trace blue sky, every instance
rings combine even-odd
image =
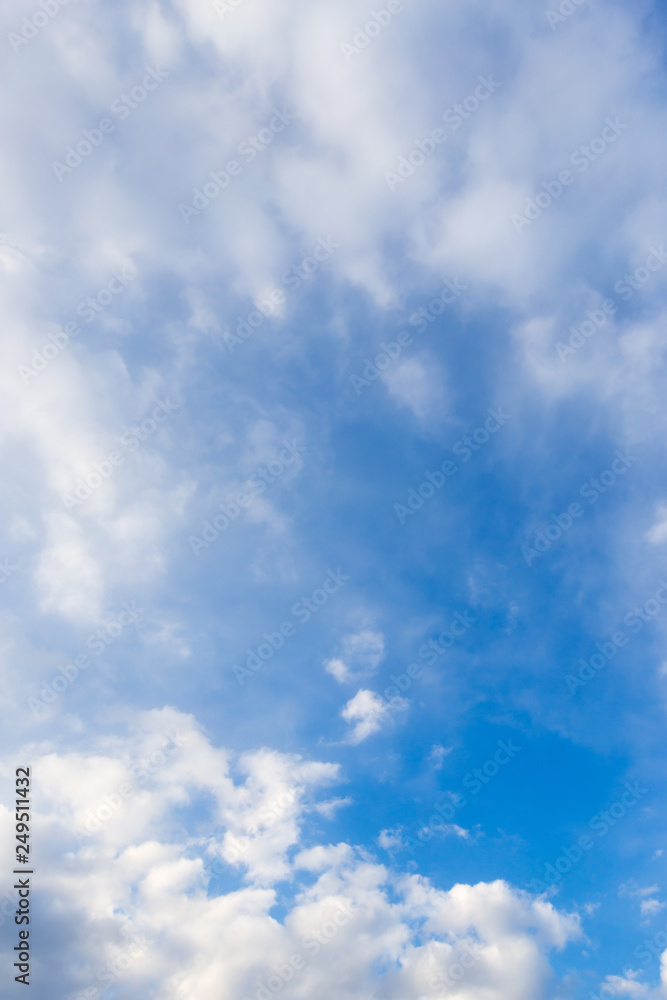
[[[14,770],[32,767],[35,867],[32,993],[67,1000],[159,997],[168,1000],[297,1000],[311,996],[478,1000],[582,1000],[608,996],[659,1000],[667,995],[667,877],[665,873],[667,524],[664,384],[667,205],[663,194],[666,17],[660,3],[476,0],[370,5],[299,0],[181,1],[51,6],[44,16],[14,0],[4,10],[2,201],[0,252],[4,314],[2,547],[2,951],[10,977]]]

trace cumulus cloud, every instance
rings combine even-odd
[[[410,5],[350,61],[342,53],[363,19],[354,0],[170,0],[115,6],[91,0],[64,8],[5,64],[7,87],[23,99],[3,103],[0,179],[6,198],[0,242],[4,363],[0,368],[0,450],[14,473],[14,499],[1,498],[7,550],[18,565],[2,640],[8,663],[2,697],[10,730],[33,732],[25,679],[37,689],[123,601],[149,593],[156,604],[136,655],[125,667],[119,649],[75,688],[91,719],[131,674],[140,678],[142,701],[175,679],[154,648],[174,648],[190,698],[209,634],[218,629],[230,661],[270,624],[238,622],[218,592],[245,593],[246,581],[298,585],[315,546],[295,542],[293,519],[320,499],[298,497],[288,514],[282,501],[306,466],[333,466],[330,453],[307,451],[278,476],[270,470],[285,440],[316,441],[296,403],[271,395],[276,382],[292,390],[294,368],[320,348],[327,352],[327,378],[346,378],[351,343],[379,342],[382,329],[455,274],[471,289],[446,335],[451,358],[468,354],[468,338],[495,308],[510,336],[497,363],[502,391],[519,400],[539,399],[545,423],[560,423],[563,401],[581,396],[626,439],[662,447],[664,433],[665,268],[631,285],[664,235],[662,52],[630,4],[582,5],[562,30],[550,31],[542,10],[514,0],[488,0],[486,20],[469,0]],[[445,992],[503,1000],[534,1000],[551,982],[548,953],[578,938],[577,920],[498,881],[438,890],[424,880],[390,872],[352,844],[315,844],[313,834],[350,801],[322,794],[340,776],[338,766],[266,749],[226,750],[213,744],[193,719],[170,711],[142,714],[129,736],[92,740],[71,703],[25,752],[35,764],[45,923],[54,929],[36,996],[99,987],[117,980],[138,996],[158,995],[168,1000],[264,1000],[298,956],[281,995],[390,998]],[[455,370],[436,345],[416,345],[383,375],[380,395],[433,432],[458,399]],[[385,636],[372,625],[344,638],[324,667],[339,683],[365,683],[385,657]],[[388,727],[404,699],[388,702],[363,686],[341,711],[351,747]],[[667,507],[659,503],[651,522],[643,506],[599,551],[645,539],[656,558],[667,536]],[[115,129],[59,181],[52,165],[109,114]],[[436,127],[447,131],[446,141],[391,189],[386,176]],[[216,548],[203,550],[211,576],[196,578],[187,538],[218,517]],[[143,79],[148,65],[165,74],[158,87],[121,118],[111,107]],[[203,691],[222,691],[221,727],[236,711],[215,651]],[[315,289],[369,317],[366,329],[352,328],[347,308],[307,310],[306,292]],[[145,430],[157,399],[173,398],[190,416]],[[571,157],[598,140],[609,118],[619,134],[581,171]],[[334,416],[305,403],[320,441],[333,441]],[[9,0],[4,11],[9,31],[27,15],[22,0]],[[636,898],[646,919],[663,907],[651,889]],[[473,111],[453,129],[447,111],[464,100]],[[609,294],[618,301],[614,316],[590,326]],[[242,168],[222,190],[211,190],[232,160]],[[108,477],[95,468],[120,449],[122,461]],[[494,82],[487,99],[474,98],[481,74]],[[572,168],[574,182],[555,195],[557,175]],[[326,261],[311,256],[321,240],[336,246]],[[9,812],[1,810],[2,845],[11,844]],[[622,988],[650,996],[650,988],[628,976]],[[390,850],[400,833],[384,830],[378,842]],[[201,620],[212,592],[215,626]],[[438,746],[429,758],[437,770],[447,752]],[[174,607],[193,611],[181,630]],[[250,137],[260,145],[253,157],[241,151]]]
[[[465,990],[480,990],[493,1000],[533,1000],[550,978],[548,954],[580,936],[578,919],[501,882],[439,890],[419,876],[393,873],[350,844],[303,846],[305,820],[317,789],[337,778],[337,768],[264,749],[238,758],[210,743],[192,717],[165,708],[137,716],[128,736],[99,737],[88,749],[62,754],[52,748],[33,755],[36,826],[43,848],[40,873],[41,913],[59,929],[54,941],[43,941],[40,962],[59,978],[63,991],[97,1000],[110,982],[135,993],[158,993],[167,1000],[260,999],[280,990],[286,998],[322,994],[351,997],[430,994],[459,979],[458,963],[465,964]],[[242,866],[250,883],[237,880],[222,890],[218,879]],[[38,998],[49,996],[46,978],[37,975],[33,989]],[[278,889],[285,878],[297,879],[287,900]],[[282,898],[284,913],[279,919],[271,913]],[[5,761],[2,774],[10,775],[14,763]],[[10,814],[3,808],[1,826],[6,828]],[[6,896],[2,906],[3,920],[10,913]]]

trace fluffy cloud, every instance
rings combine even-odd
[[[44,854],[42,911],[53,945],[39,960],[59,990],[100,989],[121,977],[138,994],[177,1000],[285,996],[384,997],[482,994],[489,1000],[531,1000],[549,989],[548,951],[577,938],[577,920],[498,882],[437,890],[416,876],[398,876],[349,844],[317,844],[313,834],[350,801],[320,797],[338,768],[270,750],[226,751],[214,746],[192,720],[171,712],[142,714],[130,736],[87,742],[82,718],[113,702],[117,684],[145,705],[203,693],[223,732],[235,716],[290,733],[288,686],[253,690],[251,703],[231,699],[224,666],[275,626],[267,588],[297,590],[312,571],[332,522],[323,518],[298,545],[292,523],[311,524],[326,492],[349,504],[333,532],[358,509],[371,519],[348,548],[371,565],[363,546],[383,519],[379,492],[359,503],[360,468],[397,472],[391,487],[399,496],[408,464],[419,470],[424,439],[433,440],[469,382],[491,404],[497,396],[539,412],[506,448],[568,457],[600,431],[662,453],[664,435],[665,269],[645,266],[664,236],[662,50],[631,4],[585,4],[553,32],[542,9],[514,0],[463,1],[411,4],[350,60],[341,50],[366,23],[353,0],[164,0],[117,7],[69,4],[6,60],[6,86],[22,100],[3,104],[0,182],[7,193],[0,251],[4,365],[0,366],[0,450],[13,475],[13,496],[0,499],[5,551],[18,568],[3,590],[4,707],[9,735],[39,734],[34,759]],[[383,376],[382,404],[420,422],[420,447],[364,438],[354,488],[336,463],[350,406],[340,391],[357,345],[362,357],[447,278],[469,288],[435,343],[436,325]],[[119,646],[37,725],[25,703],[117,608],[134,597],[149,610],[130,655]],[[665,507],[652,496],[650,511],[640,502],[599,546],[637,588],[637,559],[657,578],[667,529]],[[324,668],[341,683],[363,684],[383,663],[385,636],[366,625],[344,639]],[[383,730],[405,704],[361,688],[342,710],[350,747]],[[427,614],[416,628],[406,601],[404,551],[419,553],[416,532],[391,552],[392,571],[378,573],[390,613],[405,619],[405,647],[434,624]],[[495,553],[487,566],[479,550],[466,572],[470,592],[515,594],[487,568],[513,566],[513,555]],[[509,537],[522,527],[500,507],[504,497],[530,493],[514,465],[511,484],[488,483],[496,506],[486,525]],[[221,504],[238,515],[202,553],[197,567],[187,539],[218,515]],[[286,439],[304,443],[304,457],[273,479],[269,466]],[[460,600],[455,560],[447,566],[456,598],[438,580],[427,555],[428,593]],[[179,404],[181,413],[133,438],[165,397]],[[77,148],[107,115],[115,129],[77,161]],[[456,711],[457,662],[453,654],[438,677]],[[486,324],[500,348],[487,371],[476,344]],[[532,714],[547,716],[534,685],[512,684]],[[436,537],[460,535],[453,498]],[[577,427],[576,444],[549,439],[544,426]],[[19,31],[26,5],[9,0],[6,29]],[[650,995],[650,988],[631,976],[619,982],[629,995]],[[361,401],[378,427],[382,420],[369,386]],[[281,654],[301,664],[303,632]],[[149,66],[160,85],[136,101]],[[122,461],[108,477],[96,470],[120,449]],[[648,919],[663,905],[650,895],[638,904]],[[305,672],[298,677],[299,712],[310,693]],[[542,473],[546,506],[561,487]],[[415,699],[439,697],[430,674]],[[603,321],[592,320],[612,295],[618,308]],[[1,812],[2,844],[9,844],[9,813]],[[331,636],[307,661],[322,663]],[[333,250],[324,261],[313,255],[324,240]],[[236,499],[250,490],[252,502],[243,514]],[[74,163],[59,181],[53,163]],[[435,128],[447,138],[428,152]],[[398,833],[377,834],[389,850]],[[129,714],[116,703],[117,729]],[[582,410],[562,420],[567,402]],[[567,168],[573,183],[555,180]]]
[[[551,31],[542,11],[527,14],[514,0],[494,4],[494,24],[513,30],[513,64],[498,68],[497,34],[481,29],[473,6],[463,0],[440,7],[411,4],[349,63],[340,50],[362,25],[354,3],[253,0],[216,11],[210,0],[143,5],[131,17],[132,58],[121,58],[126,39],[101,5],[63,10],[8,63],[9,78],[33,109],[31,120],[7,107],[1,120],[7,144],[0,165],[3,188],[14,191],[1,254],[7,276],[5,330],[7,355],[2,377],[4,444],[31,457],[22,487],[37,542],[30,551],[31,575],[41,608],[78,621],[102,615],[116,587],[157,578],[166,569],[167,553],[204,470],[184,454],[167,465],[170,428],[147,444],[152,486],[147,488],[134,457],[78,512],[64,512],[60,497],[112,449],[126,421],[141,419],[157,393],[187,385],[198,344],[216,343],[283,281],[284,272],[329,233],[341,246],[322,266],[338,290],[359,287],[382,309],[402,303],[415,273],[395,281],[395,259],[385,248],[399,240],[424,286],[443,273],[462,274],[481,303],[500,302],[517,312],[517,339],[528,379],[569,394],[582,382],[625,396],[629,421],[635,381],[643,393],[661,343],[659,319],[632,331],[632,347],[621,338],[621,362],[595,344],[596,365],[565,372],[553,345],[578,317],[565,315],[561,303],[576,299],[585,308],[598,309],[601,292],[580,261],[582,233],[605,230],[612,206],[623,204],[623,222],[597,250],[597,269],[635,269],[664,230],[665,201],[645,192],[659,189],[654,149],[663,113],[646,93],[643,79],[658,57],[630,14],[617,5],[603,15],[582,9],[559,31]],[[425,353],[404,360],[384,377],[391,398],[428,423],[441,421],[449,395],[439,366]],[[65,322],[77,319],[77,303],[104,293],[114,270],[137,275],[41,373],[24,385],[17,366],[42,365],[36,355]],[[147,305],[174,357],[160,371],[128,365],[129,336],[144,325]],[[550,177],[569,165],[577,181],[518,234],[510,220]],[[107,114],[115,130],[59,183],[50,166]],[[392,192],[383,175],[437,126],[447,132],[447,140]],[[235,157],[243,171],[186,226],[177,209]],[[622,123],[615,141],[579,172],[569,160],[579,147],[593,142],[609,117]],[[143,80],[148,63],[165,75],[153,93],[122,117],[112,109]],[[187,322],[175,324],[154,293],[168,280],[189,307]],[[285,534],[288,525],[271,500],[261,497],[249,513],[249,520]],[[295,117],[251,156],[238,151],[243,142],[265,132],[277,109]],[[436,90],[420,38],[436,32],[443,46]],[[294,305],[289,297],[253,336],[272,342]],[[223,472],[228,491],[245,481],[247,457],[239,453]],[[660,287],[660,273],[640,293],[650,306]],[[214,286],[221,270],[227,275],[224,309]],[[475,52],[475,66],[462,56],[464,38]],[[7,15],[19,25],[24,12],[15,2]],[[479,99],[480,74],[492,92]],[[267,572],[265,554],[256,562],[258,575]],[[569,66],[566,90],[562,87],[562,60]],[[642,183],[634,181],[638,156]],[[39,91],[34,68],[39,54]]]
[[[367,689],[360,689],[354,697],[346,704],[341,713],[343,719],[353,726],[345,739],[349,743],[355,746],[391,722],[394,712],[406,709],[408,704],[407,700],[399,697],[394,698],[391,702],[386,701],[379,695]]]
[[[239,758],[211,744],[191,717],[165,709],[138,715],[128,736],[99,737],[93,747],[63,754],[47,747],[32,756],[36,834],[41,844],[39,918],[53,924],[55,934],[36,957],[34,992],[40,998],[50,994],[46,982],[57,975],[64,993],[98,1000],[112,983],[143,994],[155,991],[168,1000],[298,997],[323,993],[337,997],[435,996],[447,989],[466,997],[472,989],[499,1000],[528,1000],[541,992],[550,976],[548,953],[580,937],[578,918],[499,882],[439,890],[421,877],[392,872],[347,843],[296,850],[303,842],[303,826],[318,789],[336,779],[338,768],[263,749]],[[279,902],[284,912],[279,920],[271,913]],[[10,893],[3,902],[2,914],[9,914]],[[9,813],[2,809],[2,828],[9,824]],[[220,877],[233,883],[221,889]],[[248,885],[238,881],[242,870]]]

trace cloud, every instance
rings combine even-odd
[[[382,830],[378,836],[377,841],[378,845],[384,850],[389,851],[400,848],[403,842],[400,829],[395,830],[387,829]]]
[[[381,1000],[398,995],[426,995],[456,974],[456,963],[473,947],[477,961],[466,969],[466,989],[482,991],[491,1000],[528,1000],[541,992],[551,975],[548,953],[581,936],[577,918],[500,881],[440,890],[419,876],[393,873],[350,844],[316,845],[291,853],[303,843],[303,826],[313,790],[336,778],[336,768],[266,749],[238,758],[242,782],[231,779],[236,755],[210,744],[192,717],[165,709],[139,714],[127,736],[98,736],[87,750],[62,755],[53,749],[32,755],[36,830],[44,847],[40,862],[40,909],[55,931],[42,942],[40,960],[61,983],[64,994],[88,991],[88,1000],[101,1000],[108,983],[138,995],[158,994],[170,1000],[257,1000],[281,990],[285,997],[339,993],[360,1000],[371,991]],[[233,881],[221,889],[218,879],[234,873],[238,862],[222,862],[231,832],[243,856],[250,884]],[[82,841],[73,836],[73,824],[84,824],[88,812],[99,815],[99,827]],[[308,878],[294,884],[276,916],[277,885],[302,873]],[[117,804],[127,781],[145,785],[146,797],[131,795]],[[46,1000],[50,986],[37,980],[32,987],[38,1000]],[[4,775],[13,772],[14,756],[1,764]],[[10,820],[4,807],[0,814],[3,830]],[[11,912],[3,898],[3,920]]]
[[[643,899],[640,904],[641,916],[651,918],[653,917],[667,906],[667,903],[658,900],[654,898],[650,898],[648,899]]]
[[[433,762],[434,769],[439,770],[443,765],[446,757],[453,752],[454,747],[446,747],[434,743],[428,756],[428,760]]]
[[[411,409],[417,419],[431,421],[443,418],[450,410],[449,392],[445,384],[444,372],[435,359],[415,356],[402,361],[383,373],[382,378],[388,389],[390,397],[398,403]]]
[[[345,706],[341,713],[344,720],[349,723],[354,724],[345,741],[356,746],[371,735],[377,732],[390,722],[394,712],[406,709],[408,705],[407,700],[399,697],[387,702],[382,697],[367,689],[360,689],[357,693]]]
[[[367,629],[345,636],[342,641],[341,657],[325,661],[325,671],[330,674],[340,683],[351,681],[357,681],[373,674],[384,657],[384,637],[382,633]]]
[[[649,542],[653,545],[659,545],[667,541],[667,506],[660,505],[656,514],[657,518],[656,522],[649,530],[646,536]]]
[[[542,9],[514,0],[488,0],[488,20],[467,0],[410,4],[348,62],[340,51],[367,23],[354,0],[199,0],[147,0],[120,17],[112,4],[65,5],[6,65],[7,85],[23,99],[3,105],[0,180],[8,192],[1,238],[4,364],[0,370],[0,449],[14,481],[1,500],[6,552],[21,569],[3,587],[4,712],[13,746],[27,730],[39,741],[25,750],[38,774],[45,909],[54,944],[43,960],[58,993],[123,980],[131,994],[177,1000],[255,1000],[295,953],[305,960],[280,992],[347,997],[429,996],[466,954],[476,958],[458,992],[515,1000],[543,995],[550,987],[549,951],[577,938],[576,921],[499,882],[439,890],[384,869],[364,848],[318,843],[318,834],[350,799],[329,797],[339,767],[262,747],[268,729],[282,747],[304,745],[297,717],[321,732],[331,716],[305,710],[301,650],[329,616],[329,607],[282,652],[279,690],[267,670],[248,703],[231,696],[224,667],[289,615],[288,592],[310,595],[339,536],[367,567],[390,551],[374,578],[393,650],[429,631],[437,614],[417,604],[460,600],[467,581],[496,623],[495,594],[522,607],[511,671],[531,644],[531,601],[510,578],[520,507],[538,494],[556,510],[577,456],[605,436],[662,456],[664,437],[665,269],[622,299],[615,282],[641,268],[665,232],[663,67],[659,36],[632,4],[584,5],[551,32]],[[383,534],[383,504],[430,461],[424,447],[458,405],[465,425],[500,396],[519,417],[505,456],[461,476],[441,510],[443,530],[420,537],[421,514],[402,537]],[[584,523],[574,551],[597,554],[576,568],[575,616],[589,590],[598,556],[610,562],[596,612],[636,604],[640,558],[655,575],[667,530],[667,506],[641,481],[604,536],[621,494]],[[388,727],[404,700],[387,701],[366,688],[384,658],[385,635],[369,624],[343,639],[324,667],[337,681],[362,688],[342,709],[352,747]],[[343,396],[355,344],[369,357],[444,280],[459,275],[471,292],[446,314],[360,399]],[[87,635],[134,597],[147,609],[147,621],[64,695],[37,730],[25,701],[85,646]],[[165,422],[75,509],[62,502],[167,393],[182,404],[183,417]],[[459,660],[453,649],[445,668],[424,672],[423,709],[458,718]],[[224,749],[191,718],[170,711],[136,715],[125,707],[134,693],[143,706],[152,691],[157,701],[204,698],[207,721],[234,749]],[[574,715],[554,721],[552,689],[512,682],[521,710],[571,737]],[[254,501],[196,561],[187,540],[248,490]],[[111,114],[115,130],[59,182],[51,164]],[[619,307],[564,363],[556,350],[610,295]],[[391,191],[384,177],[437,127],[447,139]],[[169,70],[163,83],[123,119],[109,109],[141,82],[148,64]],[[179,209],[232,162],[243,168],[186,225]],[[604,154],[577,171],[571,154],[596,142],[607,118],[624,123]],[[453,129],[446,110],[473,97],[481,73],[498,81],[492,94]],[[290,292],[231,353],[227,342],[277,289]],[[309,450],[279,477],[267,469],[277,450],[297,436]],[[82,719],[99,720],[99,705],[109,706],[117,736],[92,739]],[[322,239],[340,244],[312,275],[294,276]],[[137,276],[107,303],[112,273],[126,268]],[[635,898],[647,920],[662,908],[651,887]],[[541,207],[519,234],[511,221],[539,194]],[[573,168],[574,182],[554,196],[544,194],[563,168]],[[26,4],[8,0],[6,24],[20,31]],[[418,720],[409,742],[442,738]],[[474,698],[484,682],[478,651],[472,651]],[[605,641],[601,621],[586,617],[585,634]],[[559,619],[558,601],[534,588],[535,597]],[[271,141],[252,158],[241,150],[250,136],[261,142]],[[367,584],[360,572],[349,590],[352,604]],[[535,646],[547,670],[548,628]],[[603,743],[611,738],[586,724],[586,741]],[[416,422],[422,435],[417,448],[402,425]],[[431,754],[430,778],[445,758],[438,745]],[[10,844],[9,814],[2,812],[3,844]],[[277,110],[289,120],[284,130],[272,132]],[[183,746],[169,742],[171,729],[188,734]],[[105,307],[83,320],[88,299]],[[635,597],[618,599],[626,578]],[[627,979],[637,996],[650,988]],[[494,667],[504,692],[502,658]]]
[[[619,886],[619,895],[628,897],[639,901],[641,916],[646,919],[646,924],[657,914],[663,910],[667,904],[653,897],[655,893],[659,892],[660,887],[656,884],[645,887],[641,887],[635,879],[631,879]]]

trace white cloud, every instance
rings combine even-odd
[[[350,724],[354,724],[346,739],[351,745],[357,745],[371,735],[377,732],[391,721],[394,712],[406,709],[408,705],[407,700],[399,697],[389,702],[385,701],[382,697],[367,689],[360,689],[357,693],[345,706],[341,713],[344,720]]]
[[[403,842],[400,828],[397,830],[385,829],[380,832],[377,839],[378,845],[384,850],[391,851],[400,847]]]
[[[384,637],[382,633],[365,628],[358,632],[345,636],[341,642],[342,651],[340,657],[325,661],[325,670],[333,676],[340,683],[359,680],[372,675],[384,657]]]
[[[331,674],[340,684],[352,678],[349,669],[341,659],[335,658],[324,662],[324,666],[327,673]]]
[[[325,266],[337,288],[360,287],[382,307],[400,305],[410,285],[395,280],[394,258],[385,249],[397,241],[425,285],[445,273],[461,275],[481,303],[502,301],[520,315],[517,337],[527,378],[569,393],[584,381],[597,392],[622,394],[633,414],[632,395],[651,385],[662,342],[660,318],[629,330],[618,360],[607,347],[575,376],[548,350],[566,324],[558,308],[583,286],[576,249],[610,217],[624,217],[608,245],[616,257],[634,264],[663,233],[667,206],[661,195],[655,144],[664,111],[646,98],[642,80],[659,63],[624,10],[573,18],[561,34],[529,18],[517,32],[518,2],[495,4],[495,18],[512,27],[516,59],[495,93],[405,184],[391,193],[382,176],[415,141],[443,123],[443,113],[497,66],[496,39],[480,37],[470,4],[460,0],[436,9],[413,4],[349,65],[339,44],[350,39],[361,16],[352,0],[308,4],[301,0],[246,0],[221,20],[210,0],[180,1],[168,9],[151,2],[132,14],[133,60],[118,59],[127,38],[102,3],[64,10],[8,64],[9,81],[31,107],[31,125],[10,106],[3,110],[2,184],[13,193],[0,255],[5,271],[5,364],[0,381],[4,449],[18,443],[26,462],[23,519],[38,537],[34,579],[37,601],[47,611],[78,620],[99,616],[114,589],[164,573],[185,499],[197,488],[197,462],[189,473],[155,457],[150,489],[140,468],[130,464],[90,500],[76,524],[62,517],[61,495],[92,462],[107,453],[137,399],[146,404],[165,382],[188,381],[197,343],[216,337],[285,273],[320,238],[331,232],[341,245]],[[508,220],[543,177],[554,177],[576,147],[596,135],[605,118],[622,107],[632,129],[531,227],[517,235]],[[139,275],[108,310],[26,387],[16,372],[86,297],[104,286],[117,266],[133,266]],[[171,74],[90,157],[58,184],[49,165],[144,74],[145,63],[162,62]],[[298,116],[192,224],[186,228],[176,208],[237,153],[242,138],[263,128],[276,103]],[[439,420],[449,405],[444,373],[427,355],[412,355],[383,376],[391,397],[424,421]],[[129,370],[130,334],[143,325],[149,300],[155,326],[178,358],[139,375]],[[191,307],[190,324],[175,324],[151,295],[165,280]],[[248,520],[285,535],[288,522],[265,495],[250,509]],[[422,56],[421,37],[436,32],[444,47],[435,88],[432,67]],[[229,315],[223,317],[209,280],[223,271],[228,275]],[[226,466],[222,484],[234,486],[252,471],[242,457]],[[253,564],[259,576],[269,574],[278,559],[263,553]],[[476,67],[463,56],[468,38],[475,38]],[[346,658],[333,659],[333,675],[345,679]],[[274,316],[257,337],[284,329]],[[14,2],[7,17],[20,23],[24,10]],[[648,534],[653,543],[663,540],[661,521]],[[658,295],[660,276],[641,295]],[[568,62],[568,84],[562,87],[562,59]],[[41,53],[39,75],[31,71],[36,51]]]
[[[667,906],[667,903],[658,900],[654,898],[649,898],[641,900],[640,908],[642,917],[652,918],[653,917]]]
[[[429,754],[428,759],[434,762],[434,767],[437,771],[443,766],[445,758],[454,751],[454,747],[445,747],[438,744],[434,744]]]
[[[430,420],[441,419],[448,413],[450,406],[449,398],[450,394],[446,386],[442,367],[432,358],[414,356],[397,363],[383,373],[382,378],[388,389],[390,395],[396,402],[409,408],[419,420]]]
[[[166,709],[137,716],[127,738],[99,736],[87,751],[63,754],[32,748],[36,834],[41,842],[40,883],[42,919],[55,921],[68,948],[63,952],[59,938],[43,940],[40,961],[58,977],[64,995],[90,989],[89,1000],[100,1000],[109,981],[136,995],[159,995],[168,1000],[261,1000],[279,989],[286,998],[320,995],[355,998],[430,995],[450,974],[458,959],[475,949],[475,962],[459,988],[482,992],[491,1000],[530,1000],[541,993],[550,977],[548,954],[580,936],[577,918],[499,882],[439,890],[421,877],[395,874],[349,844],[310,846],[292,857],[292,850],[301,845],[304,815],[311,807],[310,793],[336,777],[336,768],[265,750],[241,757],[242,783],[232,780],[233,755],[210,744],[191,717]],[[232,832],[240,848],[248,839],[243,861],[251,884],[216,888],[215,856],[229,849]],[[77,840],[72,829],[94,811],[103,818],[93,835]],[[277,884],[305,873],[283,900],[284,916],[276,918]],[[119,789],[133,783],[142,786],[147,796],[131,795],[118,805]],[[37,982],[32,986],[38,1000],[45,1000],[53,986]],[[1,766],[5,778],[13,774],[14,755]],[[10,838],[2,836],[3,861],[9,861]],[[0,825],[5,832],[11,817],[4,807],[0,812]],[[3,920],[10,913],[4,898]]]
[[[656,513],[657,521],[649,530],[646,536],[649,542],[653,545],[659,545],[667,541],[667,506],[661,505]]]

